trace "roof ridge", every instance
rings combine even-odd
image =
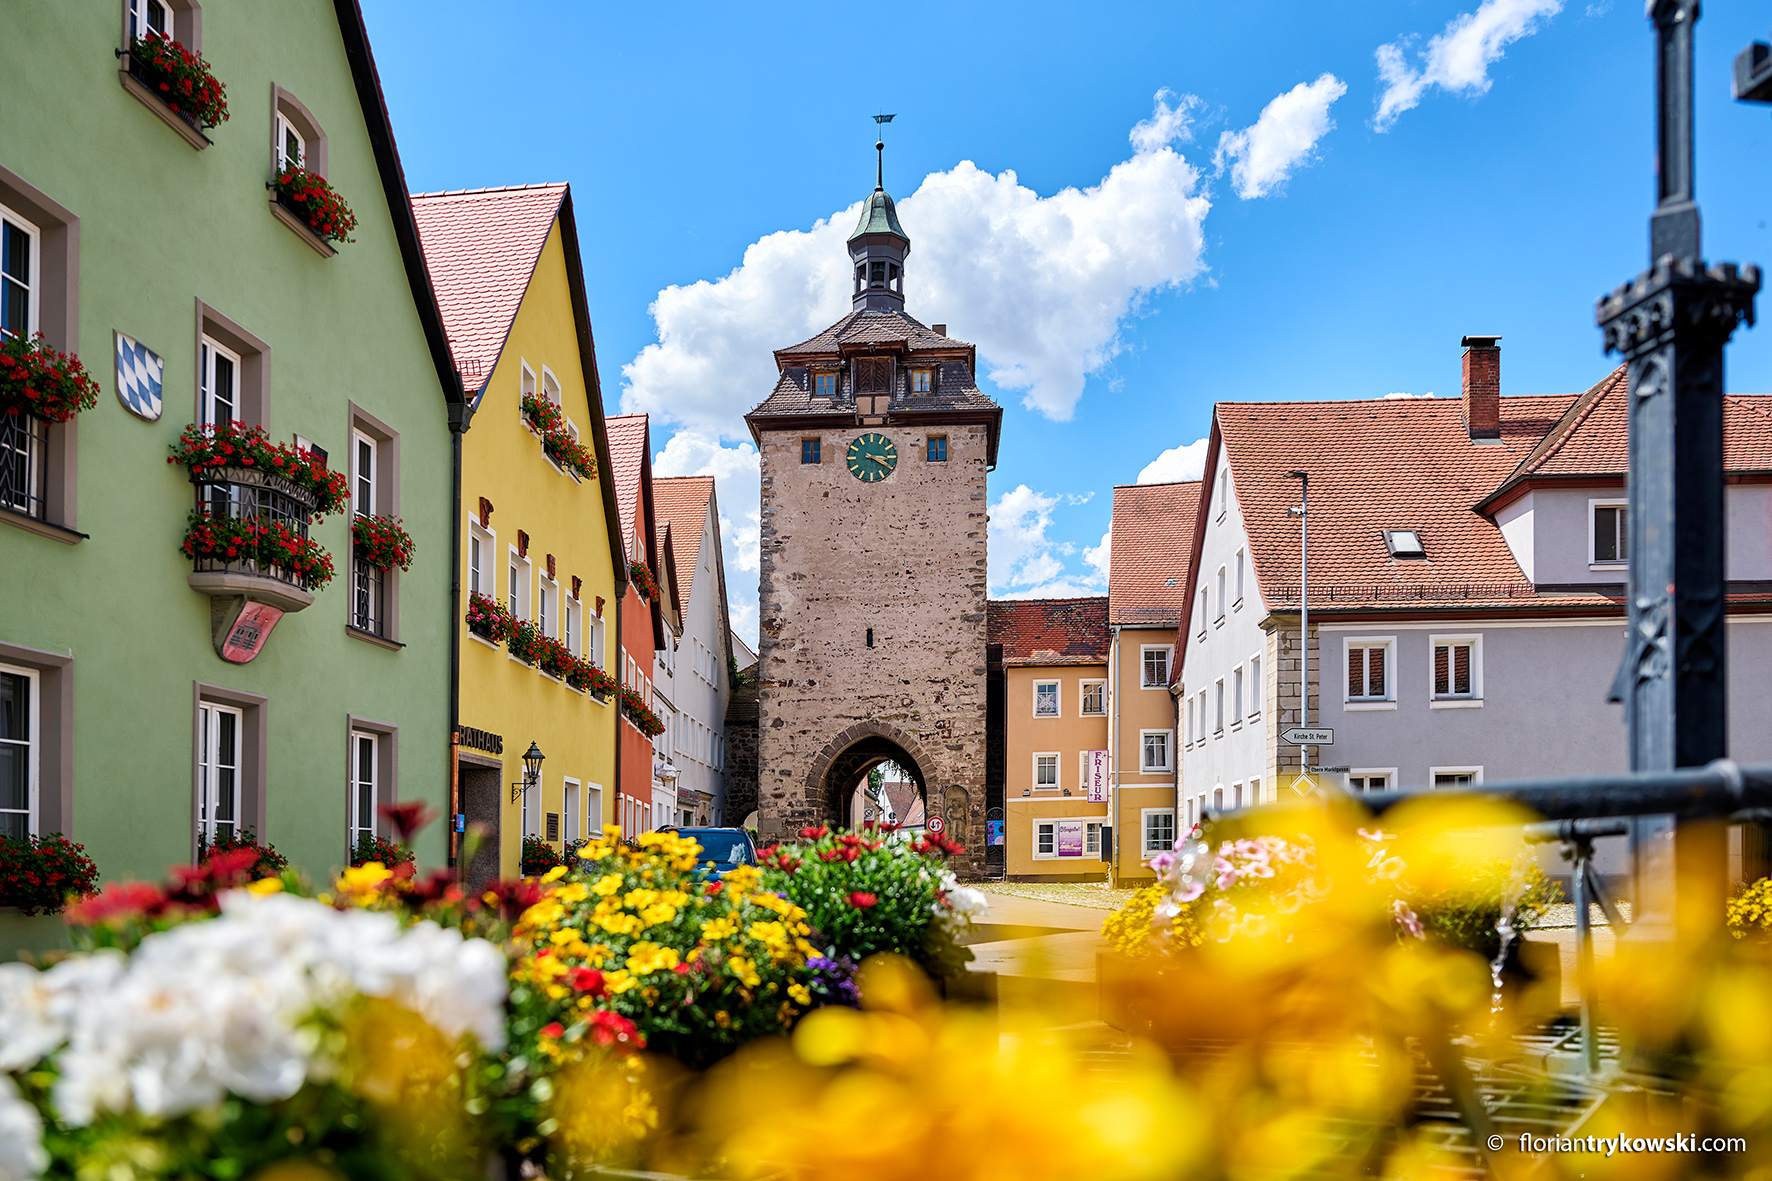
[[[1112,489],[1116,491],[1123,488],[1137,488],[1168,487],[1192,484],[1199,485],[1203,483],[1203,478],[1188,480],[1158,481],[1147,482],[1137,481],[1128,483],[1112,485]]]
[[[1560,450],[1601,403],[1626,368],[1620,365],[1574,399],[1561,417],[1494,490],[1498,492],[1530,474]]]
[[[441,190],[425,192],[416,192],[409,194],[413,200],[447,197],[471,196],[534,191],[566,188],[570,182],[536,182],[523,184],[451,190]]]
[[[1280,398],[1265,400],[1236,400],[1222,399],[1215,402],[1215,406],[1247,407],[1280,406],[1344,406],[1362,403],[1371,403],[1395,406],[1414,406],[1453,407],[1461,405],[1461,399],[1450,395],[1427,395],[1402,398],[1381,395],[1377,396],[1340,399],[1296,399]],[[1569,397],[1569,392],[1554,393],[1502,394],[1502,401],[1534,399],[1557,399]]]

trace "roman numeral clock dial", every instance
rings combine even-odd
[[[847,466],[853,476],[865,483],[877,482],[891,474],[897,463],[896,447],[885,435],[875,432],[871,432],[860,436],[851,443],[847,451]]]

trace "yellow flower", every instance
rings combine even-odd
[[[796,982],[788,985],[788,993],[795,1002],[803,1006],[808,1006],[811,1002],[811,995],[808,989],[802,984]]]
[[[647,941],[639,941],[632,946],[626,963],[627,970],[636,976],[643,976],[655,971],[674,969],[680,961],[678,954],[674,949]]]
[[[642,922],[649,926],[656,926],[670,923],[676,917],[677,909],[673,906],[660,902],[648,906],[642,909],[639,916]]]
[[[605,973],[604,984],[607,991],[612,994],[620,994],[629,991],[638,986],[638,982],[627,969],[617,969]]]
[[[263,878],[250,883],[245,887],[249,892],[258,895],[265,895],[278,893],[283,891],[283,882],[277,878]]]
[[[607,897],[619,891],[623,883],[623,876],[619,873],[609,873],[598,879],[591,887],[592,892],[601,897]]]
[[[627,892],[622,899],[623,905],[636,911],[653,903],[658,900],[658,891],[644,888],[637,888]]]
[[[701,924],[701,932],[704,940],[710,942],[718,942],[734,935],[738,929],[738,922],[733,917],[727,917],[707,920]]]
[[[751,987],[756,987],[760,982],[760,978],[755,968],[753,961],[741,955],[734,954],[727,957],[726,965],[731,974],[744,984]]]
[[[554,882],[565,876],[568,871],[564,865],[560,865],[552,868],[543,875],[540,880],[543,884]]]
[[[369,862],[344,870],[339,876],[336,883],[339,890],[348,895],[357,895],[374,892],[386,881],[394,875],[380,862]]]

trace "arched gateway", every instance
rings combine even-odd
[[[872,766],[895,761],[916,778],[929,813],[967,846],[973,870],[983,866],[986,725],[986,473],[995,465],[1002,411],[975,385],[976,348],[904,313],[909,241],[881,184],[866,202],[848,245],[855,286],[852,313],[809,340],[775,353],[779,377],[771,394],[745,417],[760,452],[761,486],[758,810],[765,839],[793,833],[807,824],[849,821],[848,793]]]

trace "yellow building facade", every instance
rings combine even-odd
[[[480,841],[467,873],[471,881],[520,873],[525,837],[537,838],[558,854],[611,820],[617,790],[617,699],[599,691],[585,663],[608,671],[619,649],[617,607],[627,583],[615,495],[569,192],[564,184],[414,196],[414,203],[444,318],[473,411],[462,439],[460,466],[460,576],[457,813]],[[536,774],[526,774],[525,755],[541,754]],[[583,450],[561,449],[561,433]]]

